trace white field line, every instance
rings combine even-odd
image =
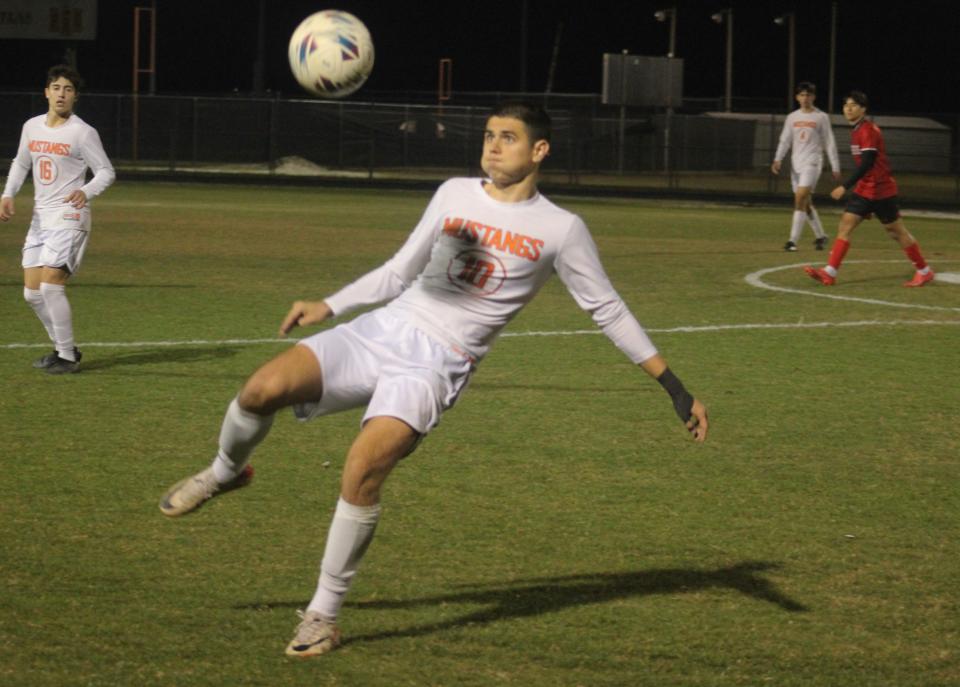
[[[756,330],[811,329],[865,327],[960,325],[960,320],[858,320],[843,322],[750,323],[710,325],[690,325],[667,328],[647,328],[648,333],[697,333]],[[155,348],[185,346],[240,346],[264,344],[292,344],[299,338],[278,338],[230,339],[202,339],[120,342],[83,342],[84,348]],[[805,263],[794,264],[763,269],[744,276],[745,281],[755,287],[782,292],[905,308],[960,312],[960,308],[901,303],[839,295],[770,285],[761,280],[764,275],[777,271],[802,267]],[[583,336],[602,334],[599,329],[588,330],[505,332],[500,338]],[[9,343],[0,345],[0,350],[50,348],[50,343]],[[847,261],[852,262],[903,262],[898,260],[882,261]]]
[[[768,274],[789,269],[798,269],[809,263],[796,263],[796,264],[777,266],[756,271],[745,276],[744,280],[752,286],[759,288],[785,293],[793,293],[808,296],[892,307],[912,309],[956,312],[960,312],[960,307],[940,306],[895,302],[822,292],[825,287],[818,289],[801,289],[772,285],[763,281],[762,277]],[[849,260],[845,263],[904,262],[901,260],[885,260],[881,261],[867,260]]]
[[[758,323],[724,324],[719,325],[681,326],[666,328],[647,328],[646,332],[663,334],[676,333],[701,333],[755,330],[815,329],[836,328],[910,326],[960,326],[960,320],[859,320],[857,321],[834,322]],[[294,338],[263,338],[249,339],[234,338],[230,339],[207,339],[116,342],[82,342],[83,348],[155,348],[193,346],[243,346],[265,344],[292,344],[300,339]],[[603,334],[599,329],[586,330],[505,332],[500,338],[556,337],[592,335]],[[0,345],[0,350],[50,348],[51,343],[9,343]]]

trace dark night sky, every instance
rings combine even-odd
[[[527,88],[532,92],[544,91],[557,27],[563,22],[553,92],[598,93],[601,89],[602,53],[625,50],[642,55],[664,55],[668,47],[668,24],[655,22],[653,12],[664,7],[678,6],[677,55],[685,59],[685,97],[722,97],[724,89],[725,28],[710,21],[710,13],[730,6],[734,9],[733,97],[771,98],[786,107],[788,49],[786,29],[773,24],[773,16],[793,9],[797,18],[797,80],[815,80],[820,90],[819,105],[825,110],[829,70],[831,4],[830,0],[753,2],[733,0],[551,2],[547,0],[528,0]],[[293,97],[303,96],[290,75],[286,55],[288,35],[304,16],[329,6],[353,12],[368,25],[376,46],[376,66],[367,85],[351,98],[363,99],[364,91],[435,91],[439,57],[454,58],[454,91],[515,91],[522,86],[522,0],[453,1],[317,0],[269,0],[266,13],[265,88]],[[878,2],[839,0],[835,97],[855,87],[868,92],[875,112],[960,112],[960,13],[954,0],[930,0],[898,5],[896,12],[871,10]],[[257,47],[258,0],[158,0],[158,93],[215,93],[252,90]],[[132,65],[132,7],[150,4],[150,0],[99,0],[98,40],[77,43],[78,65],[92,92],[130,92]],[[55,41],[0,40],[0,89],[41,88],[46,67],[61,60],[66,44]]]

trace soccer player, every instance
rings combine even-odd
[[[815,107],[816,87],[812,82],[800,82],[795,90],[796,100],[800,107],[788,115],[785,121],[771,168],[773,175],[779,175],[782,162],[788,151],[791,151],[791,183],[794,194],[794,209],[789,238],[784,247],[786,251],[795,251],[805,222],[809,223],[815,234],[815,250],[823,250],[828,241],[818,214],[812,202],[812,194],[822,171],[823,153],[827,154],[835,182],[840,180],[840,166],[835,140],[828,115]]]
[[[666,389],[681,420],[697,442],[706,440],[708,423],[706,407],[688,393],[614,289],[604,271],[596,247],[583,221],[537,193],[537,173],[550,150],[550,117],[540,108],[520,102],[498,106],[486,121],[481,164],[487,178],[453,178],[441,185],[402,248],[386,263],[322,301],[295,302],[280,327],[281,334],[346,313],[358,307],[389,301],[386,305],[333,328],[303,339],[256,371],[228,407],[221,429],[218,452],[210,467],[174,485],[161,499],[160,510],[169,517],[189,513],[213,497],[251,482],[250,454],[268,433],[276,411],[290,405],[301,420],[367,405],[359,433],[348,452],[342,475],[340,496],[329,531],[316,592],[285,652],[293,657],[323,654],[341,643],[336,621],[345,596],[380,517],[381,487],[398,461],[410,454],[458,397],[503,327],[531,300],[553,272],[557,274],[577,302],[624,353]]]
[[[875,214],[893,240],[897,241],[916,269],[913,278],[903,284],[907,287],[921,287],[934,280],[934,273],[925,260],[915,239],[906,228],[900,216],[897,199],[898,187],[892,174],[880,128],[866,118],[868,98],[863,92],[853,91],[845,97],[843,109],[844,118],[854,126],[851,135],[851,152],[857,167],[849,178],[831,192],[831,198],[840,201],[849,190],[853,189],[840,220],[836,239],[830,253],[827,266],[823,268],[804,267],[804,272],[827,287],[835,284],[838,271],[850,245],[850,236],[863,220]]]
[[[67,65],[57,65],[48,71],[44,93],[48,103],[48,113],[28,119],[23,126],[18,151],[12,162],[0,203],[0,220],[7,221],[15,214],[14,199],[31,170],[35,189],[33,214],[22,252],[22,266],[24,270],[24,297],[43,325],[54,347],[53,351],[34,361],[33,366],[52,374],[72,373],[79,369],[81,353],[75,346],[71,308],[65,289],[68,279],[78,271],[87,245],[91,224],[90,201],[113,183],[115,174],[96,130],[73,113],[82,83],[79,74]],[[85,178],[88,167],[94,174],[88,183]]]

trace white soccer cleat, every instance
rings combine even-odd
[[[309,657],[324,654],[340,646],[341,634],[335,622],[314,611],[298,612],[302,620],[297,628],[295,636],[288,645],[285,651],[287,656]]]
[[[247,465],[239,475],[230,482],[223,484],[218,483],[214,475],[213,467],[209,467],[202,471],[173,485],[164,495],[160,502],[160,509],[163,514],[169,517],[177,517],[191,512],[195,510],[208,500],[220,494],[246,486],[252,481],[254,471],[251,465]]]

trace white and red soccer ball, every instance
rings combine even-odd
[[[345,97],[360,88],[369,76],[374,65],[374,46],[368,29],[358,18],[347,12],[335,10],[324,10],[311,15],[302,21],[290,38],[288,52],[291,69],[298,82],[309,92],[322,97],[335,98]]]

